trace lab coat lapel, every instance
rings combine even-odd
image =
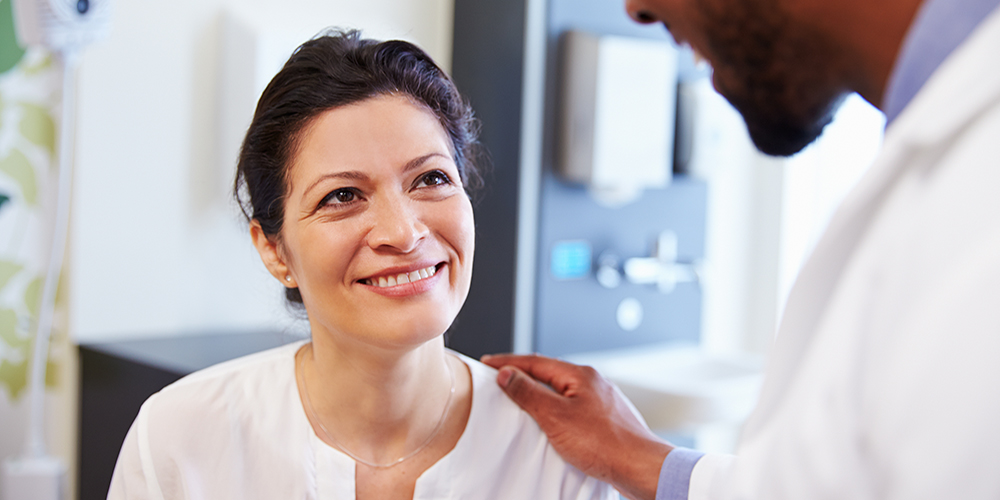
[[[910,104],[887,130],[883,148],[874,164],[837,211],[793,285],[769,360],[766,380],[758,404],[745,429],[748,434],[759,428],[773,411],[794,377],[803,354],[822,321],[832,294],[840,282],[843,270],[862,241],[870,225],[899,178],[911,169],[935,165],[952,140],[989,105],[1000,99],[1000,65],[984,63],[995,60],[995,49],[1000,46],[1000,9],[992,13],[962,45],[943,63]]]

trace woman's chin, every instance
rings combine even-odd
[[[371,329],[366,332],[356,332],[355,337],[362,342],[378,347],[394,350],[415,350],[429,343],[442,339],[445,332],[449,328],[451,321],[446,322],[441,320],[427,321],[422,321],[418,318],[410,318],[407,322],[393,324]]]
[[[388,335],[384,335],[377,339],[373,339],[373,344],[379,347],[395,351],[413,351],[433,343],[443,340],[444,329],[439,331],[435,330],[437,333],[421,331],[422,332],[402,332]]]

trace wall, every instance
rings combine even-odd
[[[679,99],[690,106],[692,145],[688,168],[691,174],[706,181],[708,185],[705,255],[702,265],[701,284],[704,295],[702,314],[702,345],[710,352],[723,355],[746,353],[765,355],[776,327],[777,275],[781,212],[782,162],[757,152],[747,133],[745,123],[737,111],[713,89],[709,80],[705,78],[681,85]]]
[[[703,282],[705,297],[703,317],[703,342],[710,351],[721,353],[746,352],[764,355],[773,341],[787,295],[798,273],[840,202],[873,162],[881,144],[885,116],[856,94],[849,96],[821,137],[806,149],[788,159],[763,156],[753,148],[741,117],[705,80],[680,90],[704,109],[697,112],[711,120],[695,120],[695,141],[691,164],[692,173],[709,182],[708,218]]]
[[[403,38],[419,43],[446,68],[450,65],[452,0],[288,0],[277,6],[265,1],[187,0],[176,2],[116,1],[111,36],[83,51],[78,80],[76,149],[70,247],[60,292],[49,367],[47,406],[49,451],[68,464],[71,486],[75,468],[77,368],[71,337],[79,342],[195,332],[284,329],[292,324],[280,298],[281,287],[266,274],[227,195],[224,178],[230,177],[235,163],[219,164],[215,159],[217,83],[221,24],[227,10],[302,41],[328,25],[363,28],[368,36]],[[0,461],[21,453],[28,421],[26,378],[41,278],[45,267],[56,177],[55,143],[59,112],[60,69],[46,52],[34,49],[24,52],[14,41],[9,0],[0,0]]]
[[[873,163],[881,146],[886,117],[857,94],[852,94],[845,101],[832,122],[817,141],[787,161],[784,180],[785,186],[783,204],[781,259],[779,296],[782,306],[801,267],[822,234],[834,212],[846,195]]]
[[[71,242],[70,285],[70,328],[78,342],[212,331],[261,330],[295,328],[282,304],[281,288],[264,270],[227,191],[236,159],[221,165],[215,154],[221,28],[226,11],[302,41],[328,25],[362,28],[367,36],[402,38],[418,43],[446,68],[450,65],[452,0],[291,0],[279,3],[260,0],[185,0],[176,2],[116,1],[111,37],[90,47],[83,55],[79,79],[78,143]]]

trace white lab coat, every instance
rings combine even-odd
[[[299,342],[223,363],[195,373],[161,390],[146,401],[124,441],[111,483],[108,500],[275,500],[279,499],[328,500],[355,499],[355,463],[351,458],[320,440],[313,431],[302,408],[295,379],[295,352],[303,345]],[[588,477],[559,457],[535,422],[503,393],[495,382],[497,370],[460,355],[472,375],[472,402],[468,423],[456,446],[417,479],[413,500],[548,499],[577,500],[611,500],[619,495],[608,485]]]
[[[696,465],[691,478],[690,499],[847,500],[1000,499],[1000,10],[993,12],[943,64],[887,130],[883,150],[870,171],[839,209],[793,287],[768,366],[760,401],[744,429],[736,458],[709,454]]]

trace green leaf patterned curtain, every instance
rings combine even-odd
[[[53,110],[58,101],[59,79],[58,69],[47,52],[34,48],[26,50],[18,46],[14,31],[11,0],[0,0],[0,400],[18,401],[25,393],[32,344],[48,250],[45,246],[48,242],[56,178],[56,123]],[[54,381],[54,371],[47,378]]]

